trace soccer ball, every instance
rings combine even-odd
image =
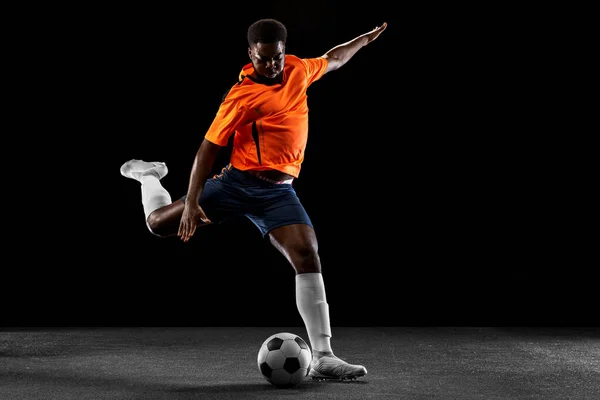
[[[280,332],[268,337],[262,344],[258,353],[257,362],[259,371],[266,380],[277,387],[282,388],[290,388],[299,384],[305,379],[310,370],[310,365],[312,357],[312,353],[307,343],[299,336],[295,334],[286,332]]]

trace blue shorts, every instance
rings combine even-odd
[[[199,202],[207,216],[213,223],[219,223],[234,217],[247,217],[260,230],[263,237],[276,228],[287,225],[296,224],[306,224],[313,227],[311,220],[300,201],[292,185],[287,183],[271,183],[228,165],[217,175],[207,180]],[[181,198],[185,202],[186,196]]]

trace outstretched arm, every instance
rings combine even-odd
[[[325,73],[338,69],[345,64],[362,48],[377,38],[387,27],[387,23],[385,21],[382,25],[347,42],[336,46],[324,54],[323,57],[328,59],[328,66]]]

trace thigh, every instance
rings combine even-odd
[[[269,234],[269,239],[272,245],[286,257],[297,273],[321,272],[321,266],[318,254],[318,241],[313,227],[306,224],[292,224],[279,227],[272,230]]]

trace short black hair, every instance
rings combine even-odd
[[[279,41],[286,43],[287,35],[287,30],[284,24],[277,20],[269,18],[257,20],[248,28],[247,36],[248,44],[251,46],[258,43],[275,43]]]

